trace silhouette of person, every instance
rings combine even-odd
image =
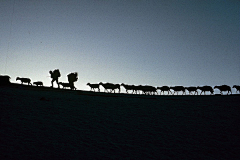
[[[75,89],[74,82],[76,82],[78,79],[78,74],[76,71],[75,73],[71,73],[67,75],[68,79],[68,81],[72,90]]]
[[[58,88],[60,88],[58,79],[61,75],[59,69],[55,69],[54,71],[49,71],[50,74],[52,79],[51,84],[52,84],[51,88],[52,86],[53,88],[53,83],[55,80],[58,86]]]

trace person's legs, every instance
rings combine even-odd
[[[56,82],[58,86],[58,88],[60,88],[58,79],[57,77]]]
[[[71,88],[73,91],[75,87],[73,82],[69,82]]]
[[[51,82],[52,86],[50,87],[53,87],[53,83],[55,80],[53,78]]]

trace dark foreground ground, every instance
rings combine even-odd
[[[145,96],[135,95],[95,93],[79,91],[69,91],[29,88],[18,85],[8,87],[4,86],[0,86],[0,159],[141,159],[214,159],[218,160],[235,159],[239,159],[239,141],[240,129],[239,125],[240,95],[224,96]]]

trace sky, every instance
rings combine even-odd
[[[0,75],[10,75],[12,82],[16,83],[16,77],[28,77],[35,81],[42,81],[46,87],[51,85],[50,70],[59,69],[61,73],[60,82],[67,82],[67,75],[72,72],[78,72],[78,80],[74,85],[80,90],[91,90],[86,84],[91,83],[107,82],[119,84],[123,83],[127,84],[161,86],[165,85],[172,86],[180,85],[184,86],[221,85],[240,85],[240,0],[234,0],[149,0],[0,0]]]

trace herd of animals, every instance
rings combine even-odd
[[[17,76],[16,81],[20,80],[21,82],[21,84],[26,83],[29,85],[32,85],[31,80],[30,78],[22,78],[18,77]],[[76,88],[74,85],[73,88],[72,87],[72,85],[68,83],[61,82],[57,83],[62,86],[63,89],[69,88],[74,90],[76,90]],[[43,82],[39,81],[35,81],[37,82],[33,82],[33,85],[39,86],[43,86]]]
[[[196,87],[192,86],[188,87],[180,86],[167,86],[157,87],[146,85],[128,85],[123,83],[121,84],[105,83],[99,82],[101,83],[90,84],[92,83],[88,83],[86,84],[90,87],[90,91],[96,91],[100,92],[100,86],[104,87],[104,92],[113,93],[115,93],[115,91],[121,92],[121,87],[125,88],[126,92],[126,93],[137,94],[155,95],[159,93],[160,95],[166,93],[167,91],[167,95],[178,95],[180,91],[183,95],[188,93],[185,91],[188,91],[189,95],[198,95],[200,90],[200,95],[204,94],[205,95],[208,91],[211,95],[214,94],[214,89],[218,89],[220,92],[220,94],[223,94],[223,92],[227,92],[227,94],[232,94],[232,90],[230,86],[226,85],[216,86],[213,87],[209,86],[200,86]],[[31,79],[29,78],[22,78],[18,77],[17,76],[16,81],[21,81],[21,84],[25,83],[29,85],[43,86],[43,82],[39,81],[38,81],[31,83]],[[76,91],[76,87],[72,84],[60,82],[57,84],[63,89],[69,88]],[[1,80],[11,82],[9,81],[10,77],[8,76],[0,76]],[[240,86],[238,85],[233,85],[235,86],[231,87],[236,89],[236,93],[240,93]],[[160,90],[160,92],[157,91]]]
[[[216,86],[214,88],[210,86],[200,86],[196,87],[190,86],[192,87],[176,86],[170,86],[172,87],[167,86],[157,87],[146,85],[129,85],[122,83],[123,84],[104,83],[100,82],[95,84],[88,83],[86,84],[90,87],[91,91],[96,91],[100,92],[100,86],[104,87],[104,92],[112,93],[113,92],[114,94],[116,89],[120,94],[121,89],[121,85],[126,91],[126,93],[139,94],[154,95],[158,94],[158,90],[160,90],[160,95],[166,93],[166,91],[168,95],[178,95],[179,92],[182,92],[182,95],[186,94],[186,91],[188,91],[190,96],[191,95],[199,95],[198,90],[200,90],[200,95],[204,94],[205,95],[208,91],[211,95],[214,94],[214,89],[218,89],[222,95],[224,91],[228,93],[226,94],[232,94],[232,91],[230,86],[226,85]],[[17,77],[16,80],[20,80],[22,84],[23,83],[27,83],[28,85],[32,85],[31,83],[31,79],[29,78],[23,78]],[[67,83],[59,82],[59,85],[61,85],[63,89],[70,87]],[[39,86],[43,86],[43,83],[40,81],[36,81],[38,82],[33,82],[33,85]],[[236,88],[236,93],[240,92],[240,87],[239,85],[235,85],[231,88]]]
[[[179,94],[177,93],[182,92],[182,95],[186,94],[186,91],[188,91],[191,96],[191,94],[195,95],[197,94],[198,96],[198,90],[201,90],[200,95],[202,95],[202,93],[206,94],[206,92],[210,92],[210,94],[214,94],[214,89],[216,89],[220,90],[220,92],[222,95],[224,91],[227,91],[227,94],[232,94],[232,91],[230,86],[226,85],[216,86],[213,88],[210,86],[200,86],[196,87],[190,86],[192,87],[176,86],[170,86],[172,87],[167,86],[157,87],[147,85],[141,86],[143,85],[137,85],[139,86],[133,85],[121,84],[103,83],[101,82],[97,84],[93,84],[87,83],[87,84],[91,89],[91,90],[95,91],[96,88],[100,93],[100,87],[101,85],[104,89],[104,92],[114,92],[114,94],[116,89],[120,93],[121,87],[122,85],[125,89],[128,94],[130,90],[132,94],[140,94],[153,95],[158,94],[157,90],[160,90],[160,95],[165,92],[172,95]],[[240,94],[240,86],[236,85],[234,85],[233,88],[236,88],[236,92],[239,92]]]

